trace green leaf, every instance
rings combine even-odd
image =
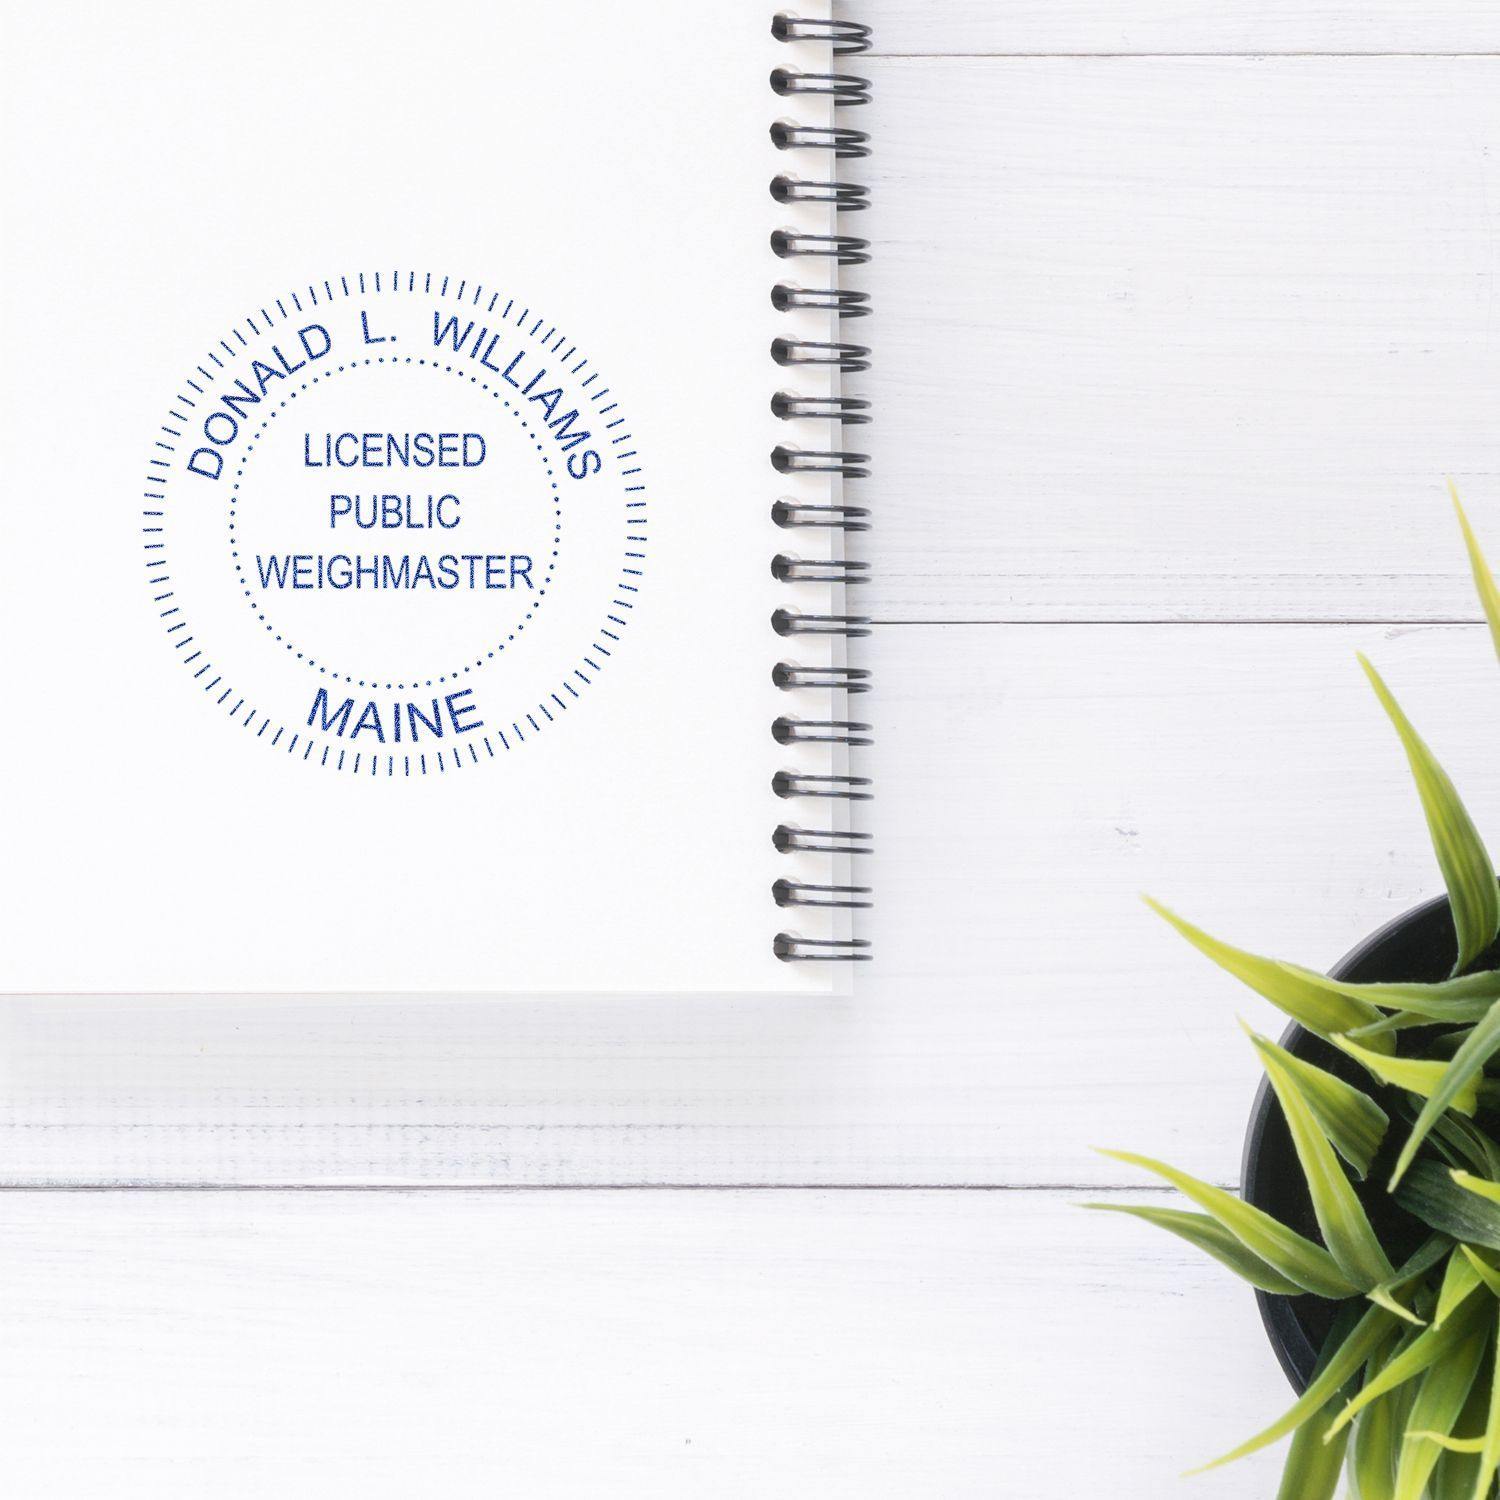
[[[1261,1290],[1275,1294],[1290,1296],[1302,1294],[1304,1288],[1281,1275],[1270,1265],[1247,1249],[1227,1228],[1211,1217],[1170,1208],[1105,1202],[1092,1202],[1080,1205],[1087,1209],[1125,1214],[1149,1222],[1178,1236],[1219,1261],[1242,1279]]]
[[[1388,1362],[1341,1411],[1327,1433],[1330,1438],[1348,1424],[1360,1411],[1383,1395],[1421,1374],[1436,1363],[1447,1360],[1449,1355],[1475,1333],[1481,1322],[1478,1310],[1486,1305],[1471,1295],[1441,1327],[1433,1326],[1419,1333],[1403,1351]],[[1435,1427],[1437,1423],[1426,1421],[1410,1424],[1424,1429]]]
[[[1464,1244],[1459,1247],[1463,1253],[1470,1261],[1477,1273],[1496,1297],[1500,1299],[1500,1271],[1472,1245]]]
[[[1500,1468],[1500,1326],[1496,1326],[1496,1357],[1492,1363],[1490,1388],[1487,1406],[1486,1425],[1471,1500],[1485,1500],[1495,1475]],[[1489,1268],[1475,1256],[1476,1268]],[[1500,1321],[1500,1303],[1496,1304],[1496,1318]]]
[[[1366,1296],[1369,1301],[1393,1313],[1404,1321],[1416,1327],[1426,1327],[1426,1320],[1400,1302],[1393,1291],[1391,1283],[1384,1283],[1367,1291]]]
[[[1440,1086],[1449,1064],[1443,1061],[1410,1058],[1374,1053],[1342,1036],[1334,1036],[1333,1043],[1353,1059],[1359,1062],[1379,1081],[1425,1098],[1430,1098]],[[1451,1107],[1462,1114],[1473,1115],[1478,1103],[1478,1077],[1468,1082],[1455,1096]]]
[[[1396,1271],[1392,1279],[1392,1285],[1401,1286],[1420,1277],[1440,1263],[1454,1247],[1453,1239],[1441,1233],[1434,1232],[1422,1244]]]
[[[1466,1190],[1495,1203],[1500,1203],[1500,1183],[1483,1178],[1461,1169],[1455,1169],[1450,1172],[1451,1179]]]
[[[1479,1460],[1477,1456],[1468,1456],[1461,1449],[1441,1454],[1429,1485],[1428,1494],[1432,1500],[1472,1500],[1474,1477],[1478,1472]],[[1483,1383],[1483,1375],[1475,1380],[1474,1389],[1478,1390]],[[1452,1440],[1465,1444],[1468,1440]]]
[[[1422,1277],[1453,1250],[1453,1241],[1446,1235],[1433,1232],[1406,1262],[1395,1271],[1390,1279],[1365,1294],[1370,1300],[1392,1312],[1407,1322],[1417,1326],[1425,1326],[1425,1320],[1398,1300],[1397,1294],[1405,1288],[1415,1285],[1420,1291]]]
[[[1428,1018],[1411,1012],[1399,1011],[1382,1016],[1380,1021],[1356,1028],[1342,1034],[1358,1042],[1367,1044],[1382,1037],[1395,1035],[1400,1032],[1429,1027],[1435,1023]],[[1476,1017],[1468,1017],[1463,1024],[1471,1024]]]
[[[1426,1018],[1407,1012],[1395,1012],[1382,1016],[1380,1021],[1356,1028],[1341,1034],[1359,1042],[1368,1044],[1404,1031],[1422,1028],[1434,1024]]]
[[[1460,1116],[1445,1116],[1437,1121],[1429,1138],[1429,1142],[1438,1155],[1451,1167],[1483,1167],[1484,1161],[1470,1140],[1453,1128]]]
[[[1449,894],[1458,946],[1455,974],[1466,968],[1490,946],[1500,928],[1500,890],[1492,862],[1452,782],[1407,719],[1377,671],[1362,654],[1360,663],[1401,739],[1421,799],[1433,846]]]
[[[1322,1438],[1322,1430],[1354,1388],[1353,1374],[1343,1387],[1329,1398],[1320,1411],[1301,1424],[1294,1433],[1283,1471],[1277,1500],[1333,1500],[1347,1443],[1347,1433],[1326,1444]],[[1323,1374],[1355,1323],[1351,1306],[1347,1306],[1340,1313],[1314,1364],[1313,1380]]]
[[[1415,1055],[1424,1056],[1431,1060],[1446,1062],[1451,1061],[1471,1027],[1472,1023],[1451,1027],[1446,1027],[1438,1030],[1431,1036],[1425,1051]]]
[[[1481,1363],[1480,1371],[1473,1382],[1464,1408],[1452,1432],[1440,1446],[1444,1448],[1433,1473],[1429,1488],[1431,1500],[1472,1500],[1479,1476],[1484,1430],[1491,1386],[1492,1362]]]
[[[1295,1147],[1323,1239],[1343,1273],[1364,1290],[1382,1286],[1395,1272],[1384,1252],[1355,1191],[1302,1092],[1297,1079],[1266,1040],[1249,1031],[1281,1106]]]
[[[1392,1312],[1407,1322],[1417,1326],[1425,1326],[1425,1321],[1397,1299],[1397,1292],[1419,1281],[1453,1249],[1453,1241],[1446,1235],[1433,1233],[1403,1265],[1398,1268],[1390,1279],[1365,1294],[1370,1300]]]
[[[1408,1433],[1419,1431],[1449,1435],[1462,1412],[1486,1347],[1488,1329],[1476,1329],[1449,1354],[1428,1367],[1408,1420]],[[1420,1500],[1441,1454],[1441,1449],[1430,1442],[1417,1441],[1404,1443],[1398,1467],[1394,1500]]]
[[[1336,1348],[1302,1395],[1282,1416],[1261,1432],[1230,1452],[1192,1472],[1199,1473],[1222,1466],[1266,1447],[1292,1432],[1320,1412],[1380,1348],[1396,1324],[1391,1314],[1378,1307],[1370,1307]]]
[[[1482,1279],[1478,1271],[1467,1257],[1455,1250],[1449,1258],[1432,1321],[1433,1327],[1441,1327],[1452,1313],[1481,1283]]]
[[[1445,1142],[1472,1167],[1486,1176],[1500,1177],[1500,1150],[1487,1134],[1478,1128],[1471,1120],[1454,1115],[1444,1115],[1434,1125],[1431,1139],[1435,1142]],[[1481,1106],[1484,1101],[1481,1089]]]
[[[1497,653],[1500,656],[1500,592],[1466,515],[1453,482],[1449,479],[1449,491],[1460,525],[1466,547],[1477,592],[1485,612]]]
[[[1452,1121],[1453,1128],[1468,1138],[1481,1158],[1481,1169],[1487,1177],[1500,1179],[1500,1147],[1490,1139],[1490,1135],[1471,1121],[1458,1121]],[[1481,1085],[1481,1104],[1484,1099],[1484,1086]]]
[[[1449,1439],[1456,1445],[1452,1450],[1441,1453],[1429,1484],[1427,1493],[1431,1500],[1472,1500],[1474,1477],[1478,1473],[1479,1457],[1466,1454],[1470,1439]],[[1476,1379],[1473,1389],[1477,1390],[1484,1384],[1482,1375]]]
[[[1458,1438],[1434,1431],[1409,1431],[1406,1435],[1407,1441],[1428,1441],[1436,1444],[1445,1451],[1462,1454],[1480,1454],[1484,1446],[1484,1437],[1466,1438]]]
[[[1402,1028],[1427,1022],[1443,1024],[1469,1024],[1480,1019],[1500,996],[1500,970],[1486,969],[1432,983],[1415,982],[1350,985],[1339,982],[1342,990],[1375,1005],[1402,1013],[1371,1024],[1381,1026],[1398,1023]],[[1349,1034],[1354,1034],[1370,1028],[1356,1028]]]
[[[1353,1449],[1349,1461],[1353,1493],[1361,1500],[1393,1500],[1395,1479],[1408,1407],[1399,1389],[1378,1399],[1367,1407],[1353,1430]],[[1395,1344],[1390,1355],[1379,1351],[1366,1363],[1364,1377],[1366,1382],[1374,1378],[1388,1358],[1401,1351],[1409,1340]],[[1319,1419],[1306,1425],[1316,1431],[1320,1440],[1325,1426]]]
[[[1209,1184],[1154,1159],[1130,1153],[1105,1150],[1100,1154],[1154,1173],[1174,1185],[1233,1234],[1245,1248],[1304,1289],[1332,1300],[1341,1300],[1362,1291],[1341,1270],[1329,1251],[1300,1235],[1261,1210],[1225,1190]]]
[[[1380,1013],[1372,1003],[1347,995],[1344,986],[1310,970],[1236,949],[1190,924],[1148,896],[1145,902],[1206,956],[1310,1030],[1324,1037],[1380,1020]]]
[[[1356,985],[1337,981],[1345,991],[1380,1007],[1404,1011],[1436,1023],[1466,1024],[1480,1019],[1494,1001],[1500,998],[1500,970],[1486,969],[1430,983],[1410,982],[1375,983]]]
[[[1334,1500],[1349,1437],[1347,1430],[1326,1443],[1322,1436],[1323,1418],[1332,1418],[1338,1407],[1339,1397],[1337,1393],[1315,1417],[1304,1423],[1294,1434],[1283,1469],[1276,1500]]]
[[[1435,1123],[1468,1085],[1479,1077],[1486,1062],[1500,1047],[1500,1004],[1496,1004],[1474,1027],[1449,1063],[1437,1088],[1426,1101],[1400,1154],[1391,1178],[1389,1189],[1393,1191],[1414,1158],[1422,1142]]]
[[[1462,974],[1455,980],[1444,980],[1438,984],[1363,984],[1357,987],[1373,1005],[1394,1005],[1398,1010],[1364,1026],[1354,1026],[1342,1035],[1362,1041],[1424,1026],[1470,1026],[1484,1019],[1494,1002],[1500,1001],[1500,969],[1481,969],[1473,974]]]
[[[1453,1181],[1448,1170],[1435,1162],[1423,1161],[1413,1168],[1395,1196],[1396,1204],[1428,1226],[1460,1242],[1500,1251],[1500,1207],[1466,1190]]]
[[[1247,1030],[1262,1057],[1272,1056],[1290,1073],[1330,1142],[1363,1181],[1384,1138],[1389,1122],[1387,1114],[1369,1095],[1326,1070]]]

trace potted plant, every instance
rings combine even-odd
[[[1500,1050],[1500,891],[1492,861],[1452,783],[1369,661],[1359,658],[1408,758],[1447,892],[1373,937],[1329,975],[1230,947],[1154,902],[1149,903],[1197,949],[1285,1012],[1294,1023],[1279,1042],[1246,1030],[1265,1072],[1248,1134],[1241,1197],[1158,1161],[1126,1152],[1104,1153],[1170,1182],[1195,1208],[1089,1204],[1138,1217],[1188,1240],[1256,1288],[1272,1343],[1301,1395],[1280,1418],[1207,1468],[1292,1437],[1280,1493],[1282,1500],[1332,1500],[1343,1469],[1358,1500],[1488,1500],[1500,1474],[1500,1086],[1484,1070]],[[1484,612],[1500,655],[1500,594],[1455,493],[1453,497]]]

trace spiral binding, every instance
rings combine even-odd
[[[868,778],[839,775],[818,775],[779,771],[772,777],[772,789],[780,798],[811,797],[834,798],[850,801],[869,801],[873,794],[863,789],[872,784]]]
[[[829,173],[789,171],[773,177],[769,191],[776,204],[825,204],[838,214],[864,211],[870,204],[869,188]],[[869,156],[869,135],[841,124],[813,126],[778,120],[769,131],[776,149],[785,152],[822,152],[829,163]],[[870,81],[852,74],[777,68],[770,75],[771,90],[782,98],[817,95],[829,97],[835,110],[870,101]],[[869,348],[853,342],[775,338],[771,358],[783,369],[817,367],[851,373],[868,369]],[[772,468],[779,474],[830,474],[846,481],[868,477],[869,455],[833,445],[813,449],[779,443],[771,453]],[[868,261],[869,241],[843,233],[809,234],[781,228],[770,237],[777,258],[854,265]],[[828,42],[836,59],[866,51],[871,29],[857,22],[776,15],[771,33],[780,42]],[[788,531],[858,532],[868,529],[868,510],[844,503],[810,504],[782,498],[771,507],[774,524]],[[870,422],[869,401],[845,396],[807,396],[781,390],[771,399],[772,412],[781,420],[825,420],[846,428]],[[844,320],[866,316],[870,309],[867,293],[835,287],[803,287],[779,281],[770,295],[778,312],[823,311]],[[777,744],[869,745],[869,725],[848,718],[813,719],[790,713],[776,717],[771,730]],[[781,853],[805,852],[854,857],[870,853],[871,835],[832,828],[805,828],[788,821],[776,827],[772,844]],[[778,908],[862,909],[870,906],[870,887],[777,879],[771,891]],[[862,802],[872,797],[868,778],[780,771],[771,780],[778,798]],[[780,691],[832,690],[850,696],[869,691],[869,672],[845,666],[808,666],[781,660],[771,679]],[[786,554],[775,555],[771,568],[777,581],[858,584],[868,577],[868,564],[839,558]],[[775,956],[787,962],[851,962],[871,959],[871,942],[854,938],[806,938],[783,932],[773,939]],[[872,621],[861,615],[814,614],[786,608],[775,610],[770,623],[780,638],[867,636]]]
[[[858,694],[868,691],[870,673],[866,670],[840,665],[804,667],[780,661],[773,670],[772,677],[776,686],[783,689],[805,687],[841,690],[847,694]]]
[[[788,230],[781,229],[773,232],[770,247],[779,258],[815,257],[834,258],[842,265],[864,264],[869,260],[869,241],[852,236],[803,234]]]
[[[839,422],[844,425],[861,425],[872,420],[868,414],[870,404],[867,400],[844,396],[801,396],[786,392],[778,392],[772,397],[771,407],[774,414],[784,420],[823,418]],[[777,449],[782,452],[791,450]]]
[[[772,736],[779,744],[812,743],[837,743],[864,746],[874,743],[867,736],[871,728],[869,724],[847,720],[805,720],[780,715],[772,724]]]
[[[868,563],[839,559],[807,560],[789,557],[779,553],[772,561],[772,574],[780,582],[825,582],[840,583],[847,586],[866,581],[868,574]]]
[[[808,528],[834,528],[849,532],[867,531],[869,511],[865,508],[841,504],[821,505],[803,505],[784,499],[773,504],[772,518],[776,525],[785,529]]]
[[[778,906],[856,909],[869,908],[874,903],[859,898],[872,894],[870,887],[829,884],[813,884],[779,879],[772,885],[773,896]]]
[[[830,150],[838,160],[869,156],[868,133],[845,127],[820,127],[799,125],[778,121],[771,126],[771,136],[777,148],[783,150],[801,148]]]
[[[803,852],[855,856],[868,854],[872,851],[871,834],[835,829],[814,829],[781,823],[774,832],[772,842],[778,851],[784,853]]]

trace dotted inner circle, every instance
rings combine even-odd
[[[379,357],[350,361],[300,384],[263,421],[248,443],[232,487],[228,526],[233,564],[247,602],[268,633],[290,653],[320,673],[364,688],[398,690],[446,683],[484,665],[518,637],[539,608],[556,571],[562,528],[562,513],[555,471],[532,427],[504,394],[479,378],[449,364],[408,356],[403,359]],[[258,606],[241,566],[237,535],[237,518],[241,480],[261,435],[288,404],[313,385],[370,365],[417,365],[467,381],[502,402],[504,409],[516,418],[536,450],[545,469],[553,495],[554,525],[553,542],[544,580],[538,587],[536,601],[512,632],[472,662],[430,678],[405,682],[358,678],[321,663],[284,636]]]
[[[203,696],[245,734],[290,758],[354,776],[393,778],[440,776],[497,761],[570,713],[620,649],[641,592],[649,549],[647,486],[634,438],[618,397],[566,333],[528,304],[479,282],[438,272],[409,269],[352,273],[306,283],[257,308],[217,339],[183,377],[146,456],[141,521],[142,562],[151,607],[176,658]],[[184,453],[239,357],[294,316],[372,296],[409,301],[418,297],[457,308],[473,308],[493,332],[504,328],[568,379],[594,430],[599,462],[592,472],[610,475],[605,485],[622,546],[619,568],[571,666],[535,699],[486,712],[485,722],[455,742],[390,746],[317,730],[300,712],[291,720],[265,706],[200,636],[178,593],[170,525]],[[429,369],[463,378],[467,371],[429,358]],[[483,670],[486,657],[460,671]],[[314,670],[337,677],[326,665],[313,663]],[[390,354],[378,363],[399,364]],[[294,658],[297,648],[282,641]]]

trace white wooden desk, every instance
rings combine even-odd
[[[863,0],[876,27],[873,318],[875,639],[879,964],[852,1001],[44,1002],[1,1009],[0,1492],[26,1500],[487,1496],[879,1497],[1270,1496],[1275,1455],[1176,1488],[1175,1474],[1245,1436],[1287,1398],[1246,1292],[1172,1240],[1072,1204],[1139,1185],[1089,1144],[1132,1145],[1231,1184],[1256,1070],[1232,1019],[1275,1020],[1150,919],[1134,898],[1147,888],[1233,940],[1320,965],[1438,885],[1400,754],[1351,657],[1369,650],[1500,841],[1500,677],[1475,614],[1441,484],[1452,473],[1500,554],[1500,12],[1479,0],[1132,0]]]

